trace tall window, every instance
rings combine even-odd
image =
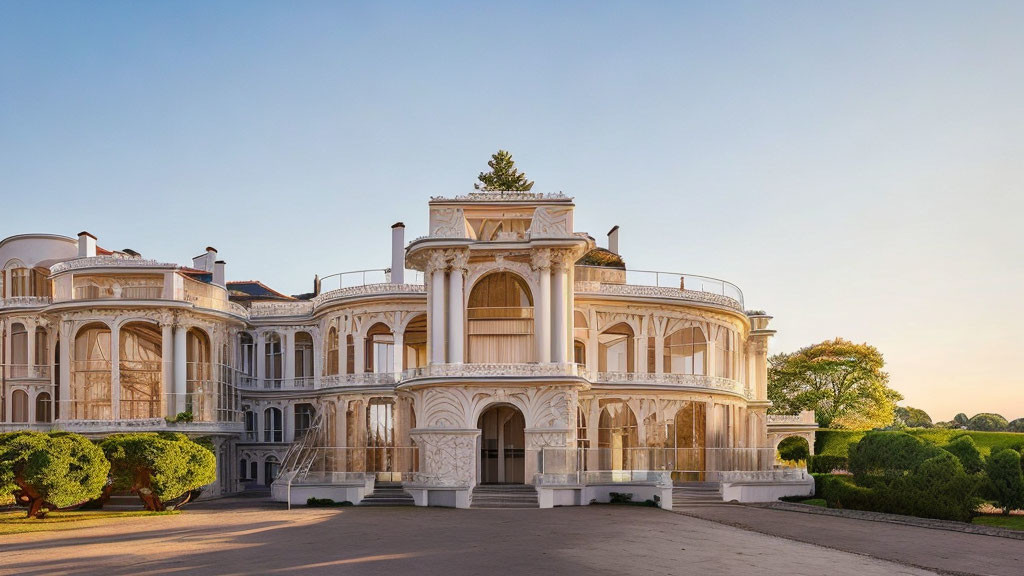
[[[11,282],[10,291],[12,297],[31,296],[31,271],[27,268],[13,268],[11,271]]]
[[[256,415],[254,411],[250,410],[246,410],[244,413],[244,418],[246,438],[254,441],[256,437]]]
[[[467,312],[468,326],[468,361],[475,363],[522,363],[534,361],[534,311],[531,293],[527,285],[519,276],[506,272],[495,272],[484,277],[475,284],[470,293]]]
[[[283,419],[281,410],[274,407],[270,407],[264,410],[264,442],[283,442]]]
[[[730,330],[723,328],[719,328],[716,340],[715,352],[716,356],[716,376],[726,378],[735,378],[735,350],[734,333]]]
[[[388,373],[393,372],[394,360],[394,336],[386,325],[379,323],[371,327],[366,336],[365,365],[365,371],[375,373]]]
[[[298,438],[305,434],[311,427],[315,411],[313,405],[306,403],[294,404],[295,437]]]
[[[421,315],[410,321],[407,326],[404,335],[404,342],[405,354],[403,365],[406,369],[421,367],[427,364],[426,349],[427,336],[426,329],[426,315]]]
[[[702,329],[695,327],[688,327],[675,332],[666,338],[664,344],[664,369],[665,373],[682,374],[691,374],[702,375],[706,373],[706,354],[707,346]]]
[[[28,335],[26,327],[20,323],[13,323],[10,328],[11,342],[10,370],[9,377],[23,377],[28,376]]]
[[[265,387],[274,388],[280,388],[283,372],[283,356],[280,336],[274,332],[267,332],[265,338],[264,350],[265,360],[264,366],[265,382]]]
[[[255,348],[253,338],[250,334],[242,332],[239,336],[239,345],[240,359],[239,368],[243,375],[251,377],[255,377]]]
[[[51,399],[49,393],[43,392],[36,396],[36,422],[43,423],[48,423],[52,421]]]
[[[28,394],[23,390],[16,390],[11,394],[12,410],[12,422],[19,423],[27,423],[29,419],[28,416],[29,401]]]
[[[631,470],[638,456],[635,452],[635,448],[639,445],[637,421],[632,411],[625,402],[617,400],[601,401],[603,405],[599,420],[598,437],[601,470]]]
[[[339,335],[336,327],[331,327],[328,333],[327,344],[326,375],[335,375],[339,373]]]
[[[295,335],[295,351],[294,349],[295,375],[296,379],[303,381],[307,379],[312,380],[313,374],[313,340],[311,335],[306,332],[297,332]]]
[[[160,417],[163,412],[161,403],[163,372],[162,353],[162,333],[158,325],[142,322],[130,322],[121,327],[119,334],[120,414],[121,419],[142,419]],[[187,400],[181,397],[174,399],[176,410],[190,412],[190,408],[186,406]]]
[[[49,366],[48,341],[48,334],[45,328],[37,327],[35,334],[35,353],[34,364],[37,366]]]
[[[63,417],[72,419],[106,420],[111,418],[111,357],[110,353],[111,333],[106,325],[95,323],[79,329],[74,340],[72,374],[69,403],[71,413]]]
[[[598,336],[599,350],[599,371],[613,373],[629,373],[634,371],[634,360],[635,350],[633,329],[623,322],[607,329]]]

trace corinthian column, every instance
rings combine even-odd
[[[567,268],[568,264],[565,258],[561,257],[557,261],[553,271],[553,280],[551,288],[553,306],[552,311],[552,362],[562,364],[567,362],[567,312],[566,308],[567,298],[566,292],[567,278]]]
[[[464,329],[465,325],[464,316],[464,281],[465,271],[468,260],[468,252],[456,252],[452,261],[448,287],[449,291],[448,298],[448,347],[447,362],[452,363],[464,363],[464,342],[465,338]]]
[[[536,308],[535,313],[536,339],[538,354],[537,361],[541,363],[551,363],[551,254],[549,249],[541,249],[533,252],[532,264],[534,269],[538,271],[539,281],[539,293],[535,298]]]
[[[446,358],[445,351],[445,330],[446,326],[445,317],[445,272],[447,265],[443,253],[436,251],[431,254],[426,269],[431,278],[430,289],[431,303],[428,318],[430,340],[429,344],[431,357],[431,363],[444,363]]]

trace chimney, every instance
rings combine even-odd
[[[86,231],[83,231],[78,234],[78,258],[95,257],[97,252],[97,241],[96,237]]]
[[[321,281],[318,274],[314,276],[314,281],[313,285],[314,291],[314,296],[318,296],[321,291]]]
[[[619,232],[619,226],[615,225],[608,233],[608,250],[613,253],[619,254],[618,240]]]
[[[213,272],[217,258],[217,251],[215,248],[207,246],[204,254],[193,258],[193,268],[206,271],[207,272]]]
[[[405,263],[404,252],[404,239],[405,227],[403,222],[397,222],[392,227],[392,243],[391,266],[391,284],[404,284],[404,267]]]
[[[213,284],[226,288],[225,268],[226,262],[222,260],[216,260],[213,266]]]

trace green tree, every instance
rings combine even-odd
[[[907,427],[916,428],[932,428],[934,425],[930,416],[923,410],[911,407],[896,407],[895,411],[895,415],[897,419],[902,421]]]
[[[966,427],[970,419],[963,413],[959,413],[955,415],[952,421],[955,427]]]
[[[214,454],[207,448],[181,434],[163,433],[113,434],[99,444],[111,464],[112,490],[124,490],[137,494],[149,510],[157,511],[164,510],[168,501],[173,500],[214,481],[216,477],[216,462]]]
[[[786,461],[798,462],[802,461],[806,462],[810,458],[809,447],[807,440],[801,437],[787,437],[780,442],[778,448],[778,455],[781,460]]]
[[[491,172],[481,172],[478,177],[479,182],[474,185],[477,190],[492,191],[530,191],[534,185],[534,181],[529,181],[523,172],[518,171],[510,153],[504,150],[499,150],[488,163]]]
[[[1006,431],[1008,427],[1008,422],[1003,416],[992,413],[980,413],[970,418],[966,425],[968,430],[977,431]]]
[[[1024,433],[1024,418],[1018,418],[1008,423],[1007,430],[1009,432]]]
[[[1011,510],[1024,507],[1024,474],[1022,470],[1021,454],[1011,449],[1004,449],[990,455],[986,464],[986,472],[989,492],[998,507],[1002,509],[1004,515],[1008,515]]]
[[[76,434],[57,432],[47,434],[35,432],[18,432],[0,435],[0,492],[14,495],[16,502],[28,508],[27,517],[43,517],[49,511],[74,507],[99,496],[106,482],[110,466],[99,447],[84,437]]]
[[[796,413],[802,410],[814,410],[819,427],[830,428],[868,429],[887,426],[893,423],[895,404],[903,397],[888,386],[889,375],[884,371],[884,358],[876,348],[867,344],[857,344],[838,338],[802,348],[794,353],[773,355],[769,360],[769,398],[773,403],[772,413]]]

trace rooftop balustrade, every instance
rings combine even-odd
[[[623,269],[619,268],[584,265],[576,265],[575,270],[575,292],[580,293],[593,293],[607,295],[657,297],[704,301],[730,307],[741,311],[744,310],[744,299],[742,291],[735,284],[719,279],[696,275],[668,272]]]

